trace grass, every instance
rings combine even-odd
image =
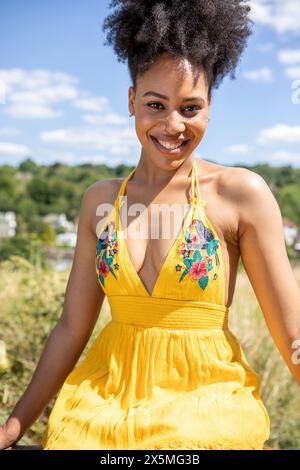
[[[245,271],[243,270],[238,273],[234,297],[230,312],[230,319],[229,326],[240,342],[250,366],[257,372],[261,380],[260,393],[271,420],[271,432],[268,444],[277,449],[300,449],[300,392],[299,387],[285,363],[270,334],[262,312]],[[300,263],[293,267],[294,274],[300,286]]]
[[[58,272],[48,268],[35,267],[23,258],[16,256],[0,263],[0,302],[1,306],[0,317],[0,340],[5,341],[8,363],[5,364],[0,351],[0,424],[4,423],[29,382],[47,338],[61,314],[69,270]],[[268,444],[277,449],[300,449],[300,397],[299,388],[283,360],[270,335],[260,308],[247,276],[243,269],[238,272],[233,303],[230,309],[230,328],[240,341],[249,364],[258,374],[261,380],[260,394],[271,418],[271,434]],[[38,443],[45,429],[48,417],[54,403],[55,396],[40,417],[25,434],[17,444],[24,445],[33,445]],[[111,318],[107,298],[105,298],[97,324],[79,361],[83,360],[88,349],[98,334]],[[293,270],[300,285],[300,265],[296,265]]]

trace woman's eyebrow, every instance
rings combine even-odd
[[[145,93],[144,93],[143,97],[150,96],[155,96],[162,99],[168,100],[170,99],[166,96],[162,94],[153,91],[149,91]],[[185,102],[198,100],[202,102],[205,106],[205,101],[202,97],[196,96],[195,97],[191,97],[185,98],[181,101]]]

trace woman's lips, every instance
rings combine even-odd
[[[179,154],[183,152],[185,148],[189,141],[190,140],[183,141],[183,142],[180,147],[177,148],[172,150],[171,149],[167,149],[160,144],[157,139],[153,136],[151,136],[151,138],[153,141],[153,142],[157,149],[163,153],[168,154],[174,155],[175,154]]]

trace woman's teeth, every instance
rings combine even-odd
[[[164,149],[167,153],[170,152],[176,152],[177,149],[178,153],[180,151],[184,148],[188,141],[178,142],[180,143],[174,144],[161,140],[159,140],[153,136],[152,137],[157,147],[158,145],[159,147],[159,149],[163,151]]]
[[[162,145],[164,147],[169,150],[173,150],[180,147],[181,146],[183,142],[181,142],[178,144],[177,145],[171,144],[167,142],[162,141],[157,139],[161,146]]]

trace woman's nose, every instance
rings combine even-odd
[[[174,133],[175,134],[184,131],[185,127],[185,125],[180,114],[175,111],[170,113],[169,113],[168,117],[165,120],[165,128],[170,134]]]

